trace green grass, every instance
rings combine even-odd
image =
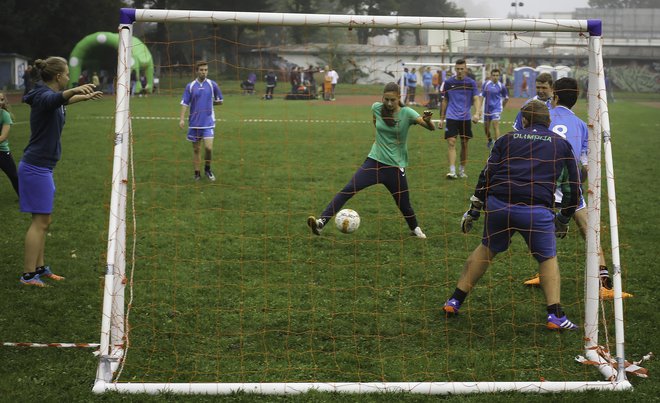
[[[543,330],[544,306],[541,291],[522,288],[521,282],[537,269],[519,237],[498,259],[469,298],[461,319],[447,322],[439,314],[440,305],[451,294],[465,258],[479,241],[478,231],[465,237],[457,227],[487,153],[481,127],[471,145],[468,182],[446,182],[446,145],[439,132],[412,129],[409,145],[411,165],[407,171],[413,204],[428,240],[410,239],[405,223],[385,189],[375,186],[358,194],[347,205],[362,214],[362,228],[348,236],[328,227],[320,238],[310,235],[304,221],[309,214],[318,214],[364,159],[373,140],[368,103],[348,106],[341,102],[262,100],[257,96],[239,96],[236,82],[222,84],[227,102],[216,110],[219,115],[214,161],[217,182],[192,182],[191,149],[178,125],[178,90],[163,90],[160,96],[133,98],[137,240],[129,353],[122,382],[248,382],[593,380],[601,379],[597,370],[574,363],[573,356],[583,353],[580,333],[553,334]],[[63,158],[54,172],[57,186],[56,208],[46,247],[47,261],[68,280],[43,290],[20,286],[24,236],[30,217],[17,211],[16,197],[5,180],[0,195],[4,228],[1,281],[0,341],[41,342],[95,342],[99,341],[113,145],[113,99],[68,107],[63,140]],[[653,185],[660,169],[652,162],[659,150],[657,109],[622,95],[610,108],[625,289],[636,296],[625,302],[627,354],[630,360],[659,348],[652,330],[660,318],[656,308],[655,248],[659,240]],[[0,348],[0,396],[7,401],[118,401],[179,401],[181,397],[120,396],[112,393],[97,397],[90,393],[98,361],[89,350]],[[563,301],[571,317],[583,323],[583,242],[573,227],[568,238],[560,243]],[[288,401],[426,401],[440,398],[402,395],[349,396],[311,393]],[[29,136],[28,107],[14,104],[15,123],[10,140],[17,163]],[[636,390],[615,395],[618,400],[652,401],[660,392],[657,380],[631,379]],[[589,393],[534,397],[542,401],[611,399],[611,393]],[[454,401],[505,401],[522,399],[516,394],[441,398]],[[365,93],[378,100],[377,89],[339,85],[338,97]],[[239,394],[224,398],[229,401],[270,401],[286,399]],[[511,121],[515,112],[509,109],[502,120]],[[188,397],[192,401],[211,401],[209,397]],[[654,373],[655,362],[644,364]],[[583,104],[575,110],[585,117]],[[609,243],[608,224],[603,239]]]

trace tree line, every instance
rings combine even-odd
[[[165,9],[234,11],[255,12],[328,13],[347,13],[377,15],[399,15],[464,16],[464,12],[451,1],[443,0],[325,0],[224,0],[220,3],[216,0],[50,0],[0,0],[0,8],[5,16],[0,27],[0,52],[5,53],[17,53],[33,59],[56,55],[67,57],[78,41],[87,35],[99,31],[116,32],[119,22],[119,10],[123,7]],[[141,29],[139,34],[152,43],[172,43],[198,35],[202,37],[210,34],[227,40],[219,42],[221,46],[229,46],[236,42],[247,44],[258,41],[261,46],[276,45],[283,40],[282,35],[268,36],[244,35],[251,27],[225,25],[211,26],[205,25],[180,27],[168,27],[163,23]],[[286,34],[287,43],[304,43],[320,36],[317,30],[304,27],[291,27]],[[366,43],[369,37],[384,32],[376,30],[358,29],[356,39],[357,43]]]

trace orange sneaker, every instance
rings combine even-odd
[[[524,282],[524,285],[531,286],[540,286],[540,276],[537,272],[534,277]]]
[[[600,290],[600,298],[604,300],[610,300],[614,299],[614,293],[613,289],[609,288],[601,287]],[[621,295],[623,299],[633,297],[633,295],[629,293],[622,291]]]
[[[54,274],[50,269],[50,266],[45,266],[43,272],[39,273],[39,276],[42,277],[57,281],[61,281],[65,279],[65,277]]]

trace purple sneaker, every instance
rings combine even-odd
[[[35,274],[31,279],[27,279],[23,276],[20,277],[20,282],[25,285],[27,285],[39,287],[47,287],[47,285],[41,280],[39,275]]]
[[[454,298],[450,298],[450,299],[446,301],[443,307],[444,313],[445,311],[446,316],[453,316],[458,315],[458,314],[461,304],[458,300]]]
[[[565,314],[563,317],[558,317],[554,314],[549,314],[547,318],[547,322],[546,327],[550,330],[575,330],[579,327],[569,320]]]

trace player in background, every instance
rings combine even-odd
[[[221,105],[223,101],[223,96],[216,82],[208,78],[208,62],[200,61],[196,63],[197,78],[186,86],[182,98],[179,125],[181,129],[185,129],[185,112],[190,108],[187,140],[192,142],[194,171],[194,180],[198,181],[201,177],[200,171],[201,167],[201,145],[203,141],[205,154],[204,163],[205,174],[209,180],[215,181],[215,177],[211,169],[215,122],[214,105]]]
[[[277,84],[277,76],[272,70],[267,73],[264,77],[266,84],[266,92],[264,98],[264,99],[268,100],[272,100],[273,98],[274,90]]]
[[[576,116],[572,110],[579,96],[579,89],[577,80],[570,78],[561,78],[553,84],[552,108],[550,112],[550,129],[564,138],[571,144],[574,156],[581,168],[581,178],[585,177],[587,165],[588,139],[588,129],[586,123]],[[599,262],[600,270],[599,274],[601,286],[600,291],[601,298],[612,299],[613,295],[612,284],[602,248],[598,245]],[[576,211],[573,217],[576,223],[582,238],[586,240],[587,220],[586,204],[584,197],[580,197]],[[555,203],[559,206],[563,198],[563,191],[567,187],[564,180],[561,187],[557,187],[555,194]],[[533,278],[524,282],[525,285],[540,285],[538,274]],[[630,293],[622,292],[623,298],[632,297]]]
[[[539,100],[545,103],[548,108],[551,108],[551,104],[553,95],[553,79],[551,74],[547,73],[540,73],[536,78],[536,90],[537,94],[533,97],[526,101],[524,105],[533,100]],[[522,129],[522,115],[520,111],[517,115],[513,124],[513,129],[518,130]]]
[[[578,167],[569,143],[562,137],[549,130],[550,119],[547,106],[543,102],[534,100],[522,107],[524,129],[509,133],[496,140],[485,167],[480,174],[469,209],[463,216],[460,227],[464,233],[469,232],[480,215],[481,208],[485,210],[485,222],[481,244],[468,257],[452,297],[446,301],[443,310],[447,316],[457,315],[468,294],[484,274],[496,255],[507,250],[513,235],[517,232],[523,236],[532,255],[539,263],[540,283],[546,298],[547,328],[553,330],[574,330],[578,327],[566,317],[560,303],[560,276],[556,253],[556,237],[563,238],[568,230],[568,224],[580,197],[580,181]],[[557,181],[563,169],[568,171],[570,192],[565,193],[561,211],[554,213],[554,193]]]
[[[494,141],[498,139],[500,135],[499,123],[503,109],[507,104],[509,97],[508,91],[506,87],[500,80],[500,69],[492,69],[490,80],[485,81],[482,87],[481,96],[484,107],[484,128],[488,143],[487,148],[492,148]],[[492,126],[492,135],[491,133]]]
[[[407,76],[408,96],[408,100],[407,104],[411,106],[417,106],[416,98],[417,76],[416,68],[413,67]]]
[[[468,155],[468,141],[473,137],[472,122],[477,123],[481,117],[481,105],[478,87],[476,81],[467,76],[467,65],[465,60],[459,59],[455,64],[456,75],[447,79],[442,83],[440,91],[443,97],[440,108],[440,119],[439,128],[443,129],[443,123],[446,117],[446,127],[445,136],[448,146],[449,173],[445,176],[449,179],[467,178],[465,171]],[[460,138],[461,145],[459,170],[457,176],[456,169],[456,145],[457,137]],[[475,106],[475,114],[471,115],[471,107]]]
[[[308,217],[307,223],[314,235],[320,235],[322,229],[333,216],[342,209],[346,202],[361,190],[376,184],[383,184],[389,191],[398,207],[402,213],[411,231],[411,235],[421,238],[427,238],[418,225],[415,213],[409,199],[409,191],[405,169],[408,164],[408,152],[407,147],[408,131],[411,126],[419,125],[431,131],[435,130],[435,126],[431,120],[432,112],[426,110],[422,117],[413,109],[404,105],[401,101],[400,86],[393,82],[386,84],[383,91],[382,102],[375,102],[371,108],[376,137],[370,152],[362,165],[343,189],[337,193],[318,218],[314,216]]]

